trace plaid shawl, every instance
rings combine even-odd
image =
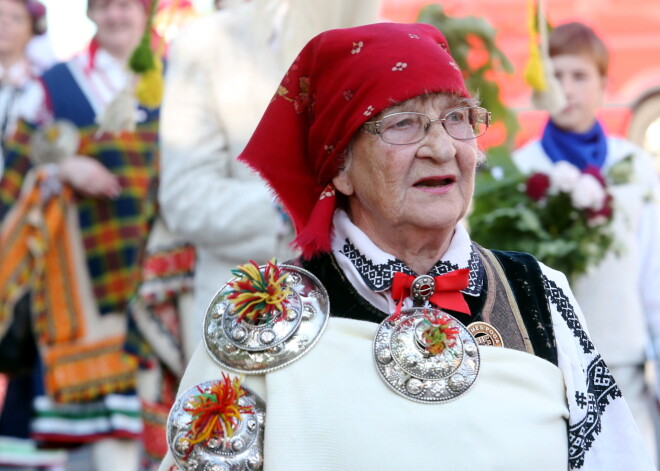
[[[0,234],[0,255],[3,262],[0,266],[0,336],[11,321],[15,304],[29,290],[31,295],[31,308],[35,332],[45,365],[45,387],[51,397],[58,401],[65,402],[89,400],[108,393],[130,390],[135,387],[136,360],[123,354],[124,335],[97,340],[86,339],[87,315],[94,310],[89,295],[85,296],[86,274],[82,254],[82,246],[76,226],[74,195],[70,188],[64,187],[60,193],[50,198],[44,195],[44,184],[49,179],[43,169],[35,169],[28,174],[19,199],[3,222]]]
[[[135,295],[140,279],[140,261],[142,252],[155,211],[155,187],[157,175],[156,149],[157,143],[157,121],[152,121],[139,125],[135,133],[127,133],[117,137],[107,134],[95,138],[96,125],[80,129],[81,144],[77,153],[97,159],[119,178],[123,191],[119,197],[111,200],[77,196],[78,216],[87,265],[97,303],[101,313],[124,312],[131,297]],[[29,140],[36,127],[24,121],[19,123],[13,139],[8,143],[5,172],[0,183],[0,218],[4,217],[19,197],[25,178],[32,165],[29,159]]]

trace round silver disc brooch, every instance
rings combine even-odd
[[[263,443],[265,416],[265,405],[261,399],[248,388],[244,388],[246,394],[238,400],[238,405],[251,408],[251,413],[245,413],[238,422],[231,437],[213,437],[201,443],[192,443],[190,431],[193,415],[189,411],[194,405],[195,396],[209,393],[213,381],[207,381],[187,390],[176,400],[169,414],[167,424],[167,442],[177,466],[183,471],[260,471],[263,467]]]
[[[389,387],[399,394],[411,400],[424,403],[441,403],[455,399],[466,393],[476,381],[480,367],[480,358],[478,346],[474,338],[463,324],[451,315],[441,310],[433,308],[412,308],[403,310],[393,321],[391,316],[380,324],[373,343],[374,361],[381,376]]]
[[[204,322],[204,340],[207,351],[216,362],[230,371],[247,374],[257,374],[266,373],[284,367],[299,358],[315,345],[325,328],[329,317],[329,300],[327,292],[316,277],[305,269],[289,265],[277,265],[284,275],[283,288],[288,290],[285,307],[280,314],[256,322],[240,318],[236,314],[236,304],[230,299],[232,290],[231,285],[236,278],[228,283],[216,294],[207,311]],[[258,267],[263,274],[265,265]]]

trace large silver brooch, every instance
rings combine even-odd
[[[240,385],[240,381],[236,377],[232,380],[225,376],[222,381],[210,381],[202,383],[184,392],[176,401],[170,411],[167,423],[167,442],[177,466],[184,471],[260,471],[263,467],[263,442],[265,418],[265,405],[259,397],[249,389]]]
[[[314,275],[299,267],[288,265],[269,265],[248,267],[243,272],[233,271],[237,276],[223,287],[216,295],[208,308],[204,322],[204,340],[207,351],[215,361],[228,370],[246,374],[258,374],[265,373],[284,367],[299,358],[313,347],[323,333],[329,317],[329,299],[325,289]],[[265,289],[265,294],[251,294],[248,287],[251,283]]]
[[[433,308],[402,309],[399,315],[390,317],[381,323],[377,331],[373,345],[374,360],[381,377],[397,393],[409,399],[424,403],[441,403],[455,399],[466,393],[476,381],[480,367],[480,358],[478,346],[474,338],[463,324],[446,312]]]

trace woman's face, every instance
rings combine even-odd
[[[384,143],[379,136],[359,131],[353,142],[349,164],[332,180],[338,191],[348,196],[350,216],[353,222],[378,243],[384,237],[396,237],[400,234],[408,240],[410,234],[428,235],[429,231],[446,230],[447,234],[453,233],[455,226],[466,213],[473,195],[475,172],[479,154],[475,139],[460,141],[448,135],[440,122],[433,122],[425,138],[415,144],[395,145]],[[412,99],[384,110],[375,120],[392,113],[408,111],[426,114],[433,119],[442,116],[449,111],[465,105],[464,100],[452,95],[439,94]]]
[[[28,43],[32,36],[32,21],[27,7],[25,3],[19,0],[0,0],[0,57],[15,58],[23,54]]]
[[[97,28],[96,37],[102,47],[115,56],[128,56],[138,44],[144,32],[147,19],[147,14],[143,5],[139,0],[93,0],[90,4],[87,15]]]

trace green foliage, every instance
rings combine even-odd
[[[513,147],[513,140],[519,127],[515,113],[504,105],[500,99],[500,90],[498,85],[492,78],[492,72],[498,72],[513,73],[513,67],[505,55],[496,45],[496,30],[486,19],[470,16],[458,18],[446,15],[441,4],[430,4],[421,9],[417,21],[423,23],[431,24],[440,30],[447,39],[453,57],[457,64],[464,73],[467,87],[473,93],[477,93],[483,106],[491,111],[494,122],[501,122],[505,126],[507,139],[504,147],[495,152],[505,152]],[[478,65],[469,60],[470,54],[479,54]]]

